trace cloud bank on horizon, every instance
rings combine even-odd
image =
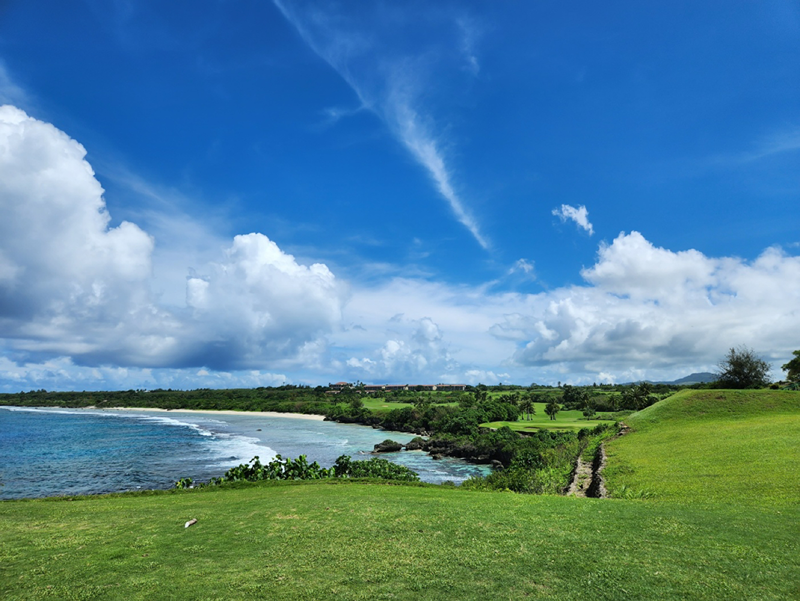
[[[768,352],[768,359],[779,363],[797,343],[795,334],[800,328],[800,258],[773,246],[751,262],[733,257],[708,257],[696,250],[674,251],[654,246],[640,232],[621,233],[609,244],[601,243],[595,264],[580,271],[585,283],[531,294],[396,277],[370,287],[342,281],[324,264],[303,265],[263,234],[236,235],[203,269],[185,275],[185,303],[179,307],[166,305],[152,292],[154,248],[161,242],[127,220],[114,227],[99,184],[80,144],[55,127],[8,105],[0,108],[0,318],[2,327],[0,377],[6,391],[49,384],[63,387],[124,386],[132,382],[162,384],[264,385],[295,379],[294,373],[315,375],[318,381],[346,378],[367,381],[522,381],[530,373],[578,381],[622,381],[659,373],[674,374],[689,366],[708,368],[728,347],[743,342]]]

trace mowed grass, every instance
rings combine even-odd
[[[613,423],[614,420],[595,419],[587,420],[579,410],[561,411],[556,415],[556,420],[552,420],[545,412],[546,403],[534,403],[536,412],[530,420],[521,419],[515,422],[504,421],[490,422],[481,424],[482,427],[497,428],[507,426],[513,430],[525,432],[534,432],[539,429],[566,430],[577,431],[583,428],[593,428],[600,424]],[[602,418],[602,414],[597,414]]]
[[[713,512],[683,504],[470,492],[445,487],[347,483],[284,483],[147,495],[124,495],[62,500],[0,502],[0,599],[365,599],[788,599],[800,596],[798,530],[799,512],[794,508],[779,514],[750,507],[725,507]],[[183,522],[197,517],[197,524],[185,530]]]
[[[610,464],[605,473],[612,490],[650,490],[653,500],[591,499],[476,492],[428,485],[408,486],[351,482],[267,483],[164,493],[0,502],[0,599],[460,599],[800,599],[800,495],[798,490],[799,392],[684,392],[628,418],[634,432],[607,444]],[[193,517],[199,522],[187,530],[182,525]]]
[[[413,407],[412,403],[394,401],[383,398],[375,398],[367,395],[363,395],[362,399],[364,406],[374,413],[379,415],[387,413],[392,410],[397,409],[401,409],[407,407]],[[436,395],[432,396],[432,402],[437,405],[450,405],[454,406],[458,404],[454,402],[447,402],[447,397],[442,393],[437,399]]]
[[[765,508],[796,507],[800,501],[800,392],[780,391],[710,391],[683,391],[625,419],[634,432],[606,444],[609,466],[605,473],[607,485],[612,494],[640,495],[686,502],[694,502],[756,505]]]

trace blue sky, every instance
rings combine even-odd
[[[361,380],[365,382],[580,383],[667,379],[712,369],[730,346],[748,345],[778,368],[800,344],[800,76],[800,3],[787,1],[706,3],[410,2],[217,1],[185,2],[28,1],[3,3],[0,12],[0,323],[0,390],[221,387]]]

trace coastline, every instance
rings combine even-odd
[[[73,409],[77,410],[83,409],[94,411],[119,411],[172,413],[194,413],[218,415],[244,415],[270,417],[305,419],[319,421],[324,421],[325,416],[316,414],[307,414],[264,411],[245,411],[229,410],[173,409],[135,407],[122,407],[100,408],[94,406]]]

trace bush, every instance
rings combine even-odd
[[[741,347],[737,349],[731,348],[726,356],[719,364],[720,371],[717,375],[717,384],[723,388],[746,389],[764,388],[770,384],[768,376],[770,369],[769,364],[758,356],[754,351],[745,347]]]
[[[222,478],[214,478],[207,484],[193,485],[191,478],[183,478],[177,481],[175,487],[181,489],[217,485],[224,482],[278,480],[310,480],[328,478],[376,478],[399,481],[412,482],[420,480],[418,475],[407,467],[396,464],[384,459],[374,458],[368,461],[352,461],[348,455],[341,455],[330,469],[322,468],[316,461],[309,464],[305,455],[301,455],[297,459],[285,458],[278,454],[274,460],[265,465],[261,463],[258,456],[254,457],[249,464],[241,464],[228,470]]]

